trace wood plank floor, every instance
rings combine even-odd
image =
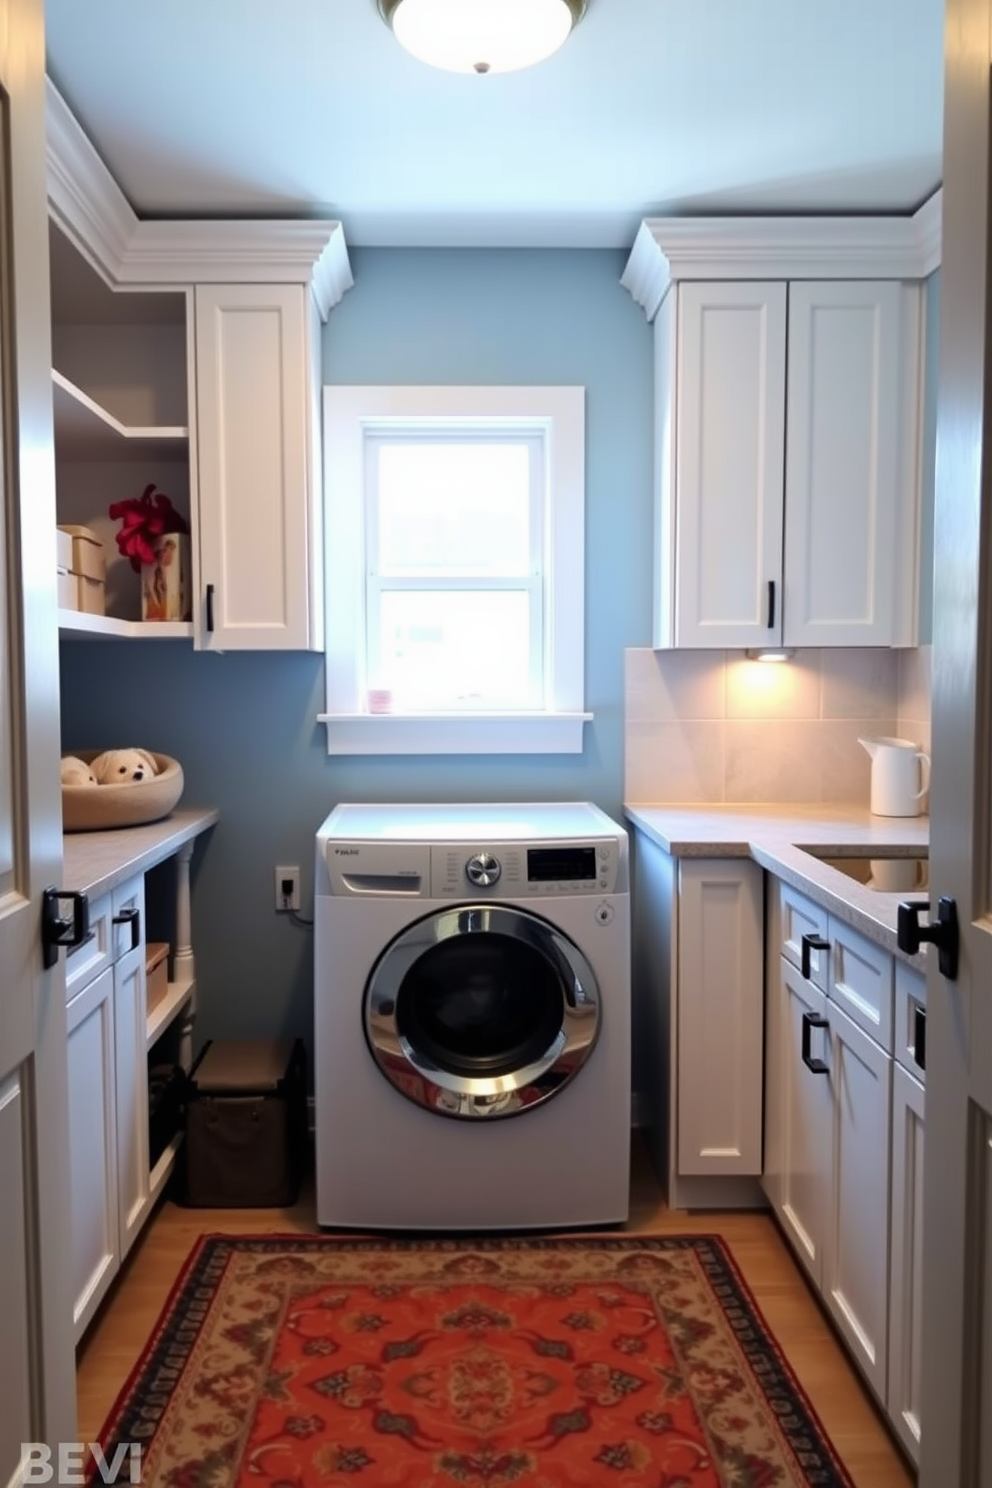
[[[907,1488],[916,1481],[788,1250],[773,1220],[765,1213],[670,1212],[664,1204],[649,1160],[635,1141],[632,1169],[631,1217],[623,1232],[648,1235],[711,1233],[722,1236],[730,1248],[766,1320],[858,1488]],[[164,1200],[138,1240],[122,1272],[80,1346],[77,1361],[78,1437],[84,1441],[94,1440],[136,1362],[191,1247],[203,1233],[316,1233],[313,1187],[308,1184],[295,1207],[282,1210],[190,1210]]]

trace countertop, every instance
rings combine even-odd
[[[873,856],[873,850],[889,856],[919,856],[929,845],[929,817],[885,818],[871,815],[867,808],[790,805],[627,805],[623,813],[631,825],[674,856],[750,857],[764,869],[803,892],[902,960],[925,971],[926,947],[917,956],[906,956],[896,944],[897,905],[906,899],[926,900],[929,891],[923,889],[891,893],[872,890],[811,855],[811,850],[835,856]]]
[[[92,897],[108,892],[122,883],[174,855],[182,845],[207,831],[220,818],[218,809],[175,809],[169,816],[157,822],[126,828],[65,834],[63,838],[63,888],[67,891],[86,892]]]

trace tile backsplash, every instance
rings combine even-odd
[[[625,652],[625,799],[629,802],[811,802],[868,804],[871,761],[857,741],[860,735],[900,735],[930,749],[930,648],[913,651],[859,648],[799,651],[787,664],[751,662],[735,651],[658,651],[637,648]]]

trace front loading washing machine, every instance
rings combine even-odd
[[[329,1227],[462,1230],[579,1226],[621,1222],[628,1216],[630,1117],[630,936],[628,844],[625,830],[588,802],[505,805],[338,806],[317,832],[315,922],[315,1091],[318,1224]]]

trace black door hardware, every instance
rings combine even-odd
[[[804,1012],[802,1016],[801,1054],[803,1062],[815,1074],[829,1074],[829,1067],[826,1062],[819,1058],[811,1057],[811,1032],[813,1028],[824,1029],[830,1028],[828,1020],[815,1014]]]
[[[214,586],[211,582],[206,585],[206,629],[207,633],[212,633],[214,629]]]
[[[938,902],[937,918],[922,926],[919,922],[919,913],[929,909],[928,901],[911,901],[900,903],[897,912],[897,946],[910,956],[919,953],[923,942],[933,943],[938,948],[938,964],[941,975],[950,980],[956,980],[958,971],[959,935],[956,901],[948,896],[941,896]]]
[[[776,587],[774,579],[768,582],[768,609],[767,628],[771,629],[775,626],[776,603]]]
[[[41,934],[43,968],[49,970],[57,964],[59,948],[79,945],[89,933],[89,902],[86,892],[59,891],[53,885],[43,890]],[[62,899],[72,901],[72,918],[59,916],[59,903]]]
[[[925,1071],[926,1067],[926,1010],[918,1005],[914,1010],[914,1022],[913,1053],[914,1061],[921,1070]]]
[[[812,934],[804,934],[801,938],[801,973],[804,979],[809,980],[811,976],[811,963],[810,954],[812,950],[829,951],[829,941],[819,936]]]
[[[140,943],[140,913],[137,907],[132,907],[124,910],[118,915],[114,916],[112,921],[113,925],[130,924],[131,928],[131,950],[136,949]]]

